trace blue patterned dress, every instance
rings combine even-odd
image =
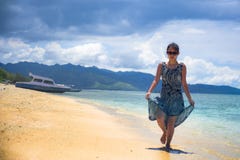
[[[162,78],[162,82],[161,97],[160,97],[162,105],[161,106],[162,111],[168,116],[178,116],[184,109],[184,104],[182,92],[182,73],[183,63],[178,64],[175,68],[168,68],[165,62],[163,62],[162,65],[162,70],[161,74]]]

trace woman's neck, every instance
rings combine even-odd
[[[170,65],[174,65],[178,63],[177,60],[169,60],[168,63]]]

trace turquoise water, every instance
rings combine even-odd
[[[100,105],[124,111],[129,111],[136,114],[140,114],[144,115],[146,114],[147,102],[144,97],[146,92],[134,91],[117,91],[95,90],[83,90],[82,92],[74,93],[66,93],[63,95],[87,100],[90,102],[94,102]],[[225,122],[229,122],[236,123],[240,122],[240,95],[233,95],[211,94],[191,94],[196,104],[196,107],[194,111],[195,116],[200,117],[206,118],[213,121],[220,120]],[[185,106],[189,105],[185,96],[184,98],[185,102]],[[158,93],[154,93],[150,96],[154,97],[159,95]]]
[[[233,95],[211,94],[191,94],[195,102],[195,108],[191,115],[183,124],[185,128],[189,129],[192,135],[196,136],[196,138],[204,139],[208,142],[205,147],[206,147],[212,143],[213,146],[223,146],[227,144],[229,148],[233,147],[229,153],[230,155],[224,153],[224,155],[228,155],[230,157],[240,157],[240,141],[239,137],[240,133],[240,95]],[[78,93],[64,93],[64,96],[69,96],[82,101],[104,108],[108,108],[124,114],[134,115],[147,120],[148,118],[147,106],[147,102],[144,97],[145,97],[145,92],[137,91],[117,91],[95,90],[84,90]],[[189,105],[184,94],[185,106]],[[155,93],[150,96],[154,97],[160,95],[157,93]],[[225,150],[226,153],[226,148],[224,148],[219,150]]]

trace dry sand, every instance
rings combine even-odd
[[[94,160],[144,160],[148,159],[155,160],[192,160],[213,159],[236,160],[230,156],[225,156],[221,153],[216,151],[214,146],[210,147],[209,139],[200,138],[199,133],[195,133],[192,128],[180,127],[175,133],[172,147],[175,148],[170,153],[166,152],[159,140],[161,132],[156,123],[148,121],[147,118],[142,121],[125,115],[121,116],[113,112],[106,111],[105,109],[70,98],[58,95],[18,88],[14,86],[0,84],[0,160]]]
[[[134,159],[139,160],[144,159],[169,159],[175,156],[163,151],[159,150],[158,142],[154,143],[150,142],[144,137],[132,131],[130,127],[125,124],[120,122],[116,117],[89,105],[79,103],[72,99],[56,95],[18,88],[10,85],[4,85],[0,84],[0,160],[66,160],[90,160],[94,159],[113,160],[123,160]]]

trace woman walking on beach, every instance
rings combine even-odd
[[[161,100],[163,105],[162,112],[157,113],[157,122],[159,126],[163,132],[162,136],[160,140],[162,144],[166,144],[166,149],[167,151],[171,150],[170,145],[174,132],[174,125],[177,118],[184,109],[184,103],[182,93],[182,86],[190,104],[194,107],[194,102],[191,97],[188,87],[186,79],[186,66],[182,63],[178,63],[177,58],[179,54],[179,46],[175,43],[170,43],[167,48],[168,62],[163,62],[159,64],[157,70],[155,78],[152,83],[145,97],[147,99],[149,99],[151,93],[158,83],[162,75],[162,79]],[[165,119],[167,119],[167,123],[165,123]]]

